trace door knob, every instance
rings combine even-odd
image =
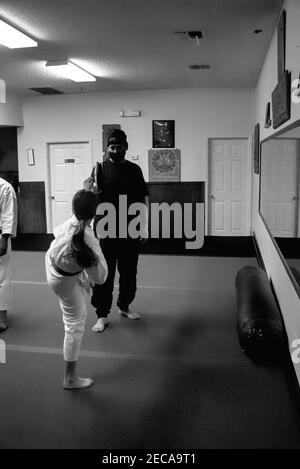
[[[210,194],[210,198],[214,200],[215,200],[215,198],[213,194]]]
[[[55,198],[52,194],[50,197],[51,200],[54,200]]]

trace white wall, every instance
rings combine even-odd
[[[300,300],[287,274],[283,264],[277,252],[262,220],[259,214],[259,179],[258,175],[254,175],[253,188],[253,228],[256,234],[260,250],[269,276],[273,283],[283,316],[290,343],[296,338],[300,338]],[[261,136],[261,140],[284,128],[300,118],[300,104],[296,104],[292,103],[291,110],[291,119],[280,127],[275,130],[271,127],[267,129],[264,128],[266,102],[271,101],[271,94],[277,83],[277,32],[275,31],[263,66],[256,90],[256,122],[260,122]],[[287,31],[286,40],[286,68],[292,72],[292,80],[299,78],[300,68],[300,0],[286,0],[283,6],[286,11],[286,27]],[[300,384],[300,365],[295,365],[295,370]]]
[[[248,137],[252,131],[254,115],[254,89],[181,89],[179,90],[155,90],[131,92],[91,93],[78,95],[30,97],[23,100],[24,127],[18,133],[19,173],[20,181],[45,181],[48,194],[47,153],[47,142],[62,142],[86,140],[91,141],[94,161],[102,157],[102,124],[119,123],[128,135],[129,148],[128,155],[139,155],[138,163],[141,167],[147,180],[148,176],[148,151],[152,146],[152,119],[175,119],[175,146],[181,150],[181,181],[196,181],[205,180],[207,143],[208,138],[221,138]],[[120,118],[118,114],[120,110],[128,110],[140,109],[142,118]],[[26,148],[34,148],[36,165],[28,167]],[[47,198],[46,202],[47,214],[47,225],[49,230],[49,206]]]
[[[23,124],[22,102],[21,102],[20,98],[12,94],[6,94],[6,103],[0,103],[0,126],[22,126]]]

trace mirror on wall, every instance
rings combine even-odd
[[[295,284],[300,287],[300,120],[282,131],[278,132],[275,135],[261,142],[260,167],[260,213],[269,231],[272,235],[289,268],[289,273],[295,281]]]

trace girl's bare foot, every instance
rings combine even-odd
[[[88,378],[74,377],[76,378],[69,379],[65,378],[63,384],[64,389],[68,390],[73,389],[82,389],[87,388],[93,385],[94,381],[92,378]]]

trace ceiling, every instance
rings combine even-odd
[[[0,45],[0,78],[4,79],[8,90],[20,95],[37,95],[30,87],[52,87],[65,93],[75,93],[95,91],[212,87],[253,87],[256,83],[282,6],[283,0],[0,0],[0,17],[17,26],[39,42],[38,48],[10,49]],[[69,59],[98,77],[95,83],[77,83],[55,76],[50,67],[45,68],[45,60]],[[183,35],[173,34],[177,32],[203,30],[204,37],[198,41]],[[210,64],[209,70],[190,70],[189,65]],[[253,32],[257,29],[263,30],[258,35]]]

